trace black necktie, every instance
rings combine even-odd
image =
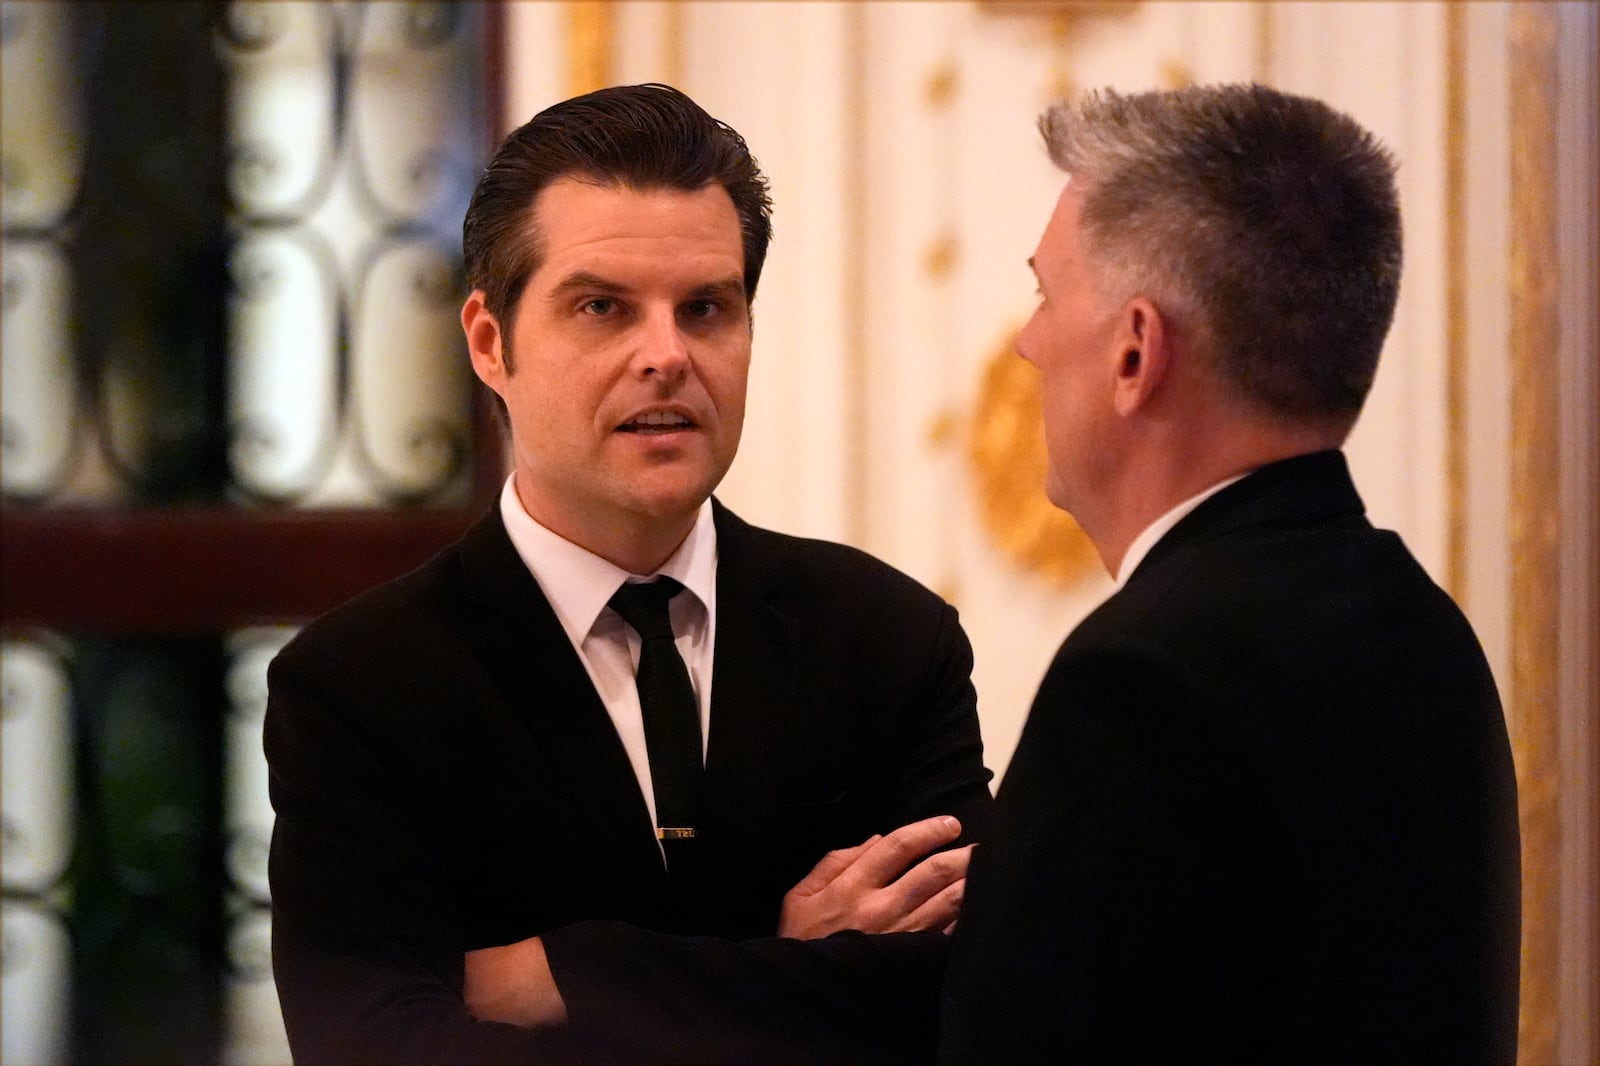
[[[700,718],[699,709],[686,666],[675,645],[669,614],[669,600],[684,587],[666,576],[649,583],[624,583],[608,603],[640,635],[642,646],[636,678],[655,798],[658,838],[666,842],[691,839],[695,834],[696,796],[702,769]]]

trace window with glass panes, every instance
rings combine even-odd
[[[461,217],[497,122],[500,16],[493,5],[457,2],[24,1],[0,4],[3,337],[0,341],[0,769],[4,908],[0,1062],[288,1062],[268,960],[271,909],[264,864],[272,823],[260,742],[267,661],[300,624],[360,590],[413,567],[464,529],[492,499],[502,474],[493,418],[473,383],[459,332]]]

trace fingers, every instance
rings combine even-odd
[[[892,927],[901,930],[939,928],[949,923],[957,916],[964,894],[965,878],[972,851],[972,844],[963,848],[939,853],[924,860],[888,888],[899,895],[898,906],[904,916]]]
[[[938,853],[927,858],[901,877],[897,883],[908,897],[933,895],[966,876],[974,846],[968,846]]]
[[[868,933],[942,928],[953,921],[960,908],[971,847],[935,852],[960,837],[961,825],[954,817],[938,816],[903,826],[880,838],[875,836],[857,846],[828,853],[805,878],[785,895],[779,918],[778,935],[811,940],[846,928]]]
[[[896,925],[895,931],[914,931],[926,929],[942,929],[947,935],[953,931],[964,899],[966,879],[962,877],[947,885],[910,913]]]
[[[882,839],[881,835],[875,834],[860,845],[828,852],[807,875],[790,892],[803,896],[816,894],[831,883],[868,849]]]
[[[913,863],[957,839],[961,831],[960,821],[950,816],[936,816],[900,827],[864,849],[857,859],[840,876],[846,873],[853,879],[858,879],[866,887],[884,887],[898,880]]]

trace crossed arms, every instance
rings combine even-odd
[[[898,640],[918,668],[909,683],[838,665],[860,643],[843,636],[826,651],[838,681],[823,681],[803,734],[785,734],[785,763],[835,801],[773,811],[772,838],[754,838],[724,897],[742,914],[718,937],[658,932],[639,866],[617,859],[626,842],[592,828],[609,815],[586,805],[607,802],[589,764],[569,757],[581,738],[550,749],[469,650],[439,642],[437,627],[398,624],[359,642],[324,629],[290,646],[272,666],[266,738],[277,823],[273,842],[274,967],[292,1049],[300,1066],[321,1062],[893,1063],[930,1060],[950,922],[960,905],[967,851],[945,845],[980,835],[990,804],[970,680],[970,651],[951,612],[893,617]],[[573,787],[589,789],[575,806]]]
[[[961,823],[951,816],[935,816],[868,839],[855,847],[830,852],[784,898],[777,936],[810,941],[848,930],[874,934],[930,930],[951,931],[959,914],[972,845],[939,851],[960,837]],[[472,1017],[530,1028],[565,1025],[569,1016],[548,962],[542,938],[534,937],[503,946],[479,949],[466,953],[464,999]]]

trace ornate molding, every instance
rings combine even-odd
[[[1557,16],[1550,3],[1515,4],[1511,13],[1511,321],[1510,342],[1512,381],[1511,644],[1510,723],[1519,790],[1523,887],[1522,963],[1519,1061],[1530,1064],[1558,1062],[1560,1023],[1561,895],[1561,751],[1557,690],[1560,662],[1557,620],[1560,600],[1560,520],[1559,447],[1560,383],[1558,376],[1559,323],[1557,214],[1553,178],[1558,169],[1554,119],[1558,109]]]
[[[1128,14],[1140,6],[1139,0],[978,0],[979,9],[987,13],[1048,19],[1068,28],[1075,23],[1098,17]]]
[[[1140,7],[1138,0],[977,0],[980,12],[994,16],[1027,18],[1044,24],[1041,36],[1053,54],[1045,95],[1051,101],[1076,97],[1080,89],[1069,72],[1068,54],[1079,27],[1084,23],[1098,19],[1130,15]]]
[[[1445,224],[1446,413],[1446,469],[1447,515],[1444,587],[1458,603],[1467,604],[1469,596],[1467,559],[1469,482],[1467,466],[1469,431],[1468,390],[1466,173],[1467,161],[1466,15],[1459,5],[1452,5],[1444,12],[1446,57],[1445,84]]]
[[[932,282],[949,281],[960,258],[960,243],[952,233],[944,233],[934,238],[928,246],[923,257],[924,272]]]
[[[614,34],[614,16],[611,0],[568,0],[565,4],[567,29],[567,62],[569,95],[578,96],[610,85]]]
[[[1185,61],[1176,57],[1169,57],[1162,62],[1160,72],[1160,83],[1163,88],[1173,90],[1187,88],[1195,85],[1195,77],[1192,70]]]
[[[957,66],[953,60],[946,59],[931,70],[928,76],[924,92],[925,101],[928,107],[934,109],[943,109],[953,103],[959,88],[959,75]]]
[[[1051,504],[1043,490],[1049,462],[1044,439],[1039,374],[1015,353],[1016,332],[1010,332],[990,355],[969,426],[968,459],[984,528],[1003,553],[1020,566],[1062,586],[1074,584],[1094,572],[1100,561],[1093,545],[1071,517]]]

